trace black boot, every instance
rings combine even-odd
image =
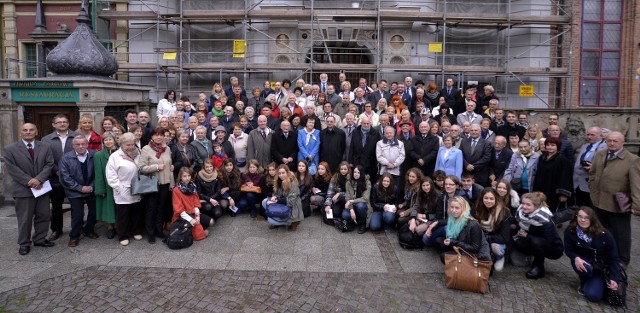
[[[530,269],[526,274],[526,278],[529,279],[534,279],[543,278],[545,275],[544,260],[541,262],[534,259],[533,265]]]
[[[358,226],[358,234],[363,234],[367,232],[366,221],[362,220],[358,220],[357,222]]]

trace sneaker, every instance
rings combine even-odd
[[[505,258],[503,257],[501,258],[496,260],[494,264],[494,269],[499,272],[503,270],[505,261]]]
[[[129,244],[129,240],[125,239],[125,240],[120,241],[120,244],[123,246],[127,246]]]
[[[139,235],[135,235],[132,237],[136,240],[138,240],[138,241],[143,239],[142,235],[137,234]]]

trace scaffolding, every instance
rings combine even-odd
[[[463,88],[470,82],[494,85],[501,99],[530,106],[534,102],[539,106],[561,107],[569,105],[571,92],[571,26],[572,0],[490,0],[486,1],[442,0],[389,1],[377,0],[341,1],[324,0],[282,1],[257,0],[237,1],[186,0],[182,1],[152,0],[131,0],[124,6],[102,0],[95,0],[102,9],[97,11],[97,18],[107,22],[127,21],[127,40],[115,40],[112,46],[120,63],[119,73],[134,81],[147,82],[153,80],[158,95],[171,87],[183,94],[193,95],[202,90],[209,90],[215,81],[228,82],[229,76],[238,76],[245,87],[262,86],[262,81],[301,78],[309,82],[317,81],[321,71],[331,74],[347,73],[349,81],[365,76],[371,80],[396,79],[409,76],[443,85],[447,77],[455,77],[459,87]],[[536,85],[535,100],[520,101],[518,91],[519,85]],[[247,48],[241,58],[235,48],[243,45]],[[175,53],[175,60],[165,60],[166,53]],[[127,47],[120,56],[117,47]]]

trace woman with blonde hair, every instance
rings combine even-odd
[[[222,97],[225,96],[226,98],[226,94],[220,83],[214,83],[212,87],[212,89],[209,103],[212,105]],[[209,110],[211,109],[210,107]]]
[[[273,204],[283,204],[291,208],[289,218],[285,220],[277,220],[270,217],[267,219],[270,224],[269,229],[273,229],[282,226],[289,226],[288,231],[292,232],[297,230],[298,225],[304,218],[298,185],[295,174],[290,171],[287,165],[282,164],[277,167],[277,178],[274,185],[274,193],[272,197],[263,200],[262,205],[266,210],[267,206]]]
[[[478,221],[470,216],[471,208],[468,202],[461,196],[455,196],[449,200],[447,222],[445,228],[446,236],[437,238],[436,240],[442,253],[453,250],[453,247],[458,247],[463,249],[469,253],[473,254],[480,260],[491,260],[490,249],[482,229]]]
[[[524,254],[533,256],[533,262],[531,268],[526,274],[527,279],[537,279],[545,276],[545,272],[544,263],[546,258],[553,259],[559,259],[563,254],[564,248],[563,243],[556,230],[555,224],[552,220],[552,214],[546,203],[546,198],[544,194],[540,192],[533,192],[522,195],[521,206],[517,211],[515,216],[519,229],[515,236],[511,239],[514,249]]]
[[[88,142],[88,149],[99,151],[102,149],[102,143],[101,136],[94,131],[93,124],[93,117],[89,114],[83,114],[79,120],[77,132],[80,133],[86,137]]]
[[[523,138],[529,142],[534,152],[535,151],[540,151],[539,147],[538,145],[539,141],[543,136],[542,132],[538,124],[533,124],[535,125],[529,125],[529,126]]]

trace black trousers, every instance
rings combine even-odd
[[[214,206],[209,202],[203,202],[202,205],[201,211],[207,215],[215,220],[216,220],[221,217],[223,213],[223,209],[220,205]]]
[[[616,242],[620,259],[620,261],[626,265],[630,264],[631,246],[631,213],[614,213],[602,209],[596,208],[596,213],[603,226],[611,232]]]
[[[563,254],[563,248],[553,246],[550,242],[543,238],[529,235],[526,237],[517,237],[517,239],[513,241],[513,248],[527,255],[530,255],[534,257],[533,264],[535,266],[544,266],[544,262],[545,258],[554,259],[552,260],[559,259]]]
[[[160,184],[158,187],[158,192],[145,195],[144,198],[144,202],[146,203],[145,226],[148,235],[150,236],[163,231],[164,215],[165,217],[164,208],[166,207],[166,203],[170,198],[170,190],[169,188],[170,184]]]
[[[337,202],[332,204],[331,207],[334,219],[341,219],[342,213],[344,209],[345,203],[344,199],[339,199]],[[333,225],[333,221],[328,219],[327,219],[325,210],[324,209],[325,206],[323,204],[321,211],[322,218],[324,223],[329,225]]]
[[[64,187],[59,186],[52,186],[52,191],[48,194],[50,194],[51,204],[51,218],[50,229],[61,233],[63,228],[63,204],[65,197]]]
[[[144,210],[139,202],[138,203],[126,204],[116,204],[117,217],[116,220],[116,228],[118,236],[119,241],[131,239],[129,238],[133,235],[141,235],[143,228],[143,214]]]
[[[575,193],[576,205],[579,206],[593,206],[592,202],[590,198],[590,194],[589,192],[585,192],[581,190],[578,188],[575,189]]]

